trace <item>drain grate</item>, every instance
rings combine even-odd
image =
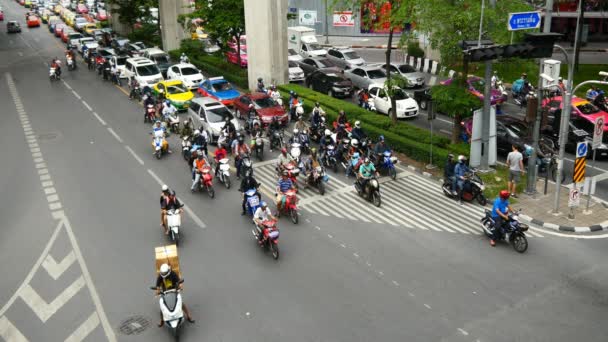
[[[136,335],[140,334],[144,331],[149,327],[150,322],[148,318],[144,316],[136,315],[138,316],[133,316],[126,319],[121,323],[119,329],[122,334],[127,335]]]

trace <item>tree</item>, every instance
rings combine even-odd
[[[473,110],[480,107],[480,102],[478,98],[470,93],[467,89],[459,86],[460,81],[456,79],[449,85],[436,85],[431,88],[432,99],[435,112],[441,112],[453,118],[452,143],[457,143],[461,132],[461,126],[460,124],[463,119],[471,116]]]
[[[108,2],[111,6],[112,12],[118,14],[119,18],[119,21],[127,26],[132,30],[134,25],[143,17],[147,19],[151,17],[149,10],[150,7],[158,8],[158,0],[108,0]]]
[[[233,37],[236,39],[237,51],[237,63],[239,66],[241,62],[240,49],[240,41],[241,35],[245,33],[245,25],[244,0],[196,0],[196,10],[188,16],[192,18],[199,18],[203,20],[205,30],[212,39],[220,42],[223,49],[226,49],[226,43],[231,41]]]

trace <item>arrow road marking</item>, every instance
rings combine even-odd
[[[21,333],[6,317],[2,316],[0,319],[0,335],[5,341],[16,342],[29,342]]]
[[[56,280],[72,265],[75,260],[76,262],[76,257],[73,251],[72,251],[58,264],[49,253],[43,262],[42,266],[53,279]]]
[[[84,278],[81,276],[57,297],[50,303],[48,303],[28,284],[23,287],[20,292],[19,295],[24,301],[34,312],[44,324],[58,309],[59,309],[86,285]]]
[[[71,334],[64,342],[80,342],[84,340],[100,323],[99,317],[95,311],[94,313],[90,315],[88,319],[80,325],[80,327]]]

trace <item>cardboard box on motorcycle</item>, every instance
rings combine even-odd
[[[160,267],[164,262],[170,265],[172,271],[176,273],[181,279],[181,276],[179,264],[179,259],[176,245],[169,245],[165,246],[160,246],[155,248],[156,272],[158,276]]]

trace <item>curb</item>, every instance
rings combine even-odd
[[[582,234],[580,235],[602,231],[608,231],[608,221],[605,221],[599,224],[588,226],[569,226],[559,225],[539,220],[526,215],[518,215],[521,217],[522,221],[539,228],[552,230],[569,233]],[[441,184],[443,182],[443,178],[434,177],[431,173],[400,161],[398,162],[407,170],[415,173],[426,178],[432,179],[437,181]],[[488,208],[487,206],[483,208]]]

